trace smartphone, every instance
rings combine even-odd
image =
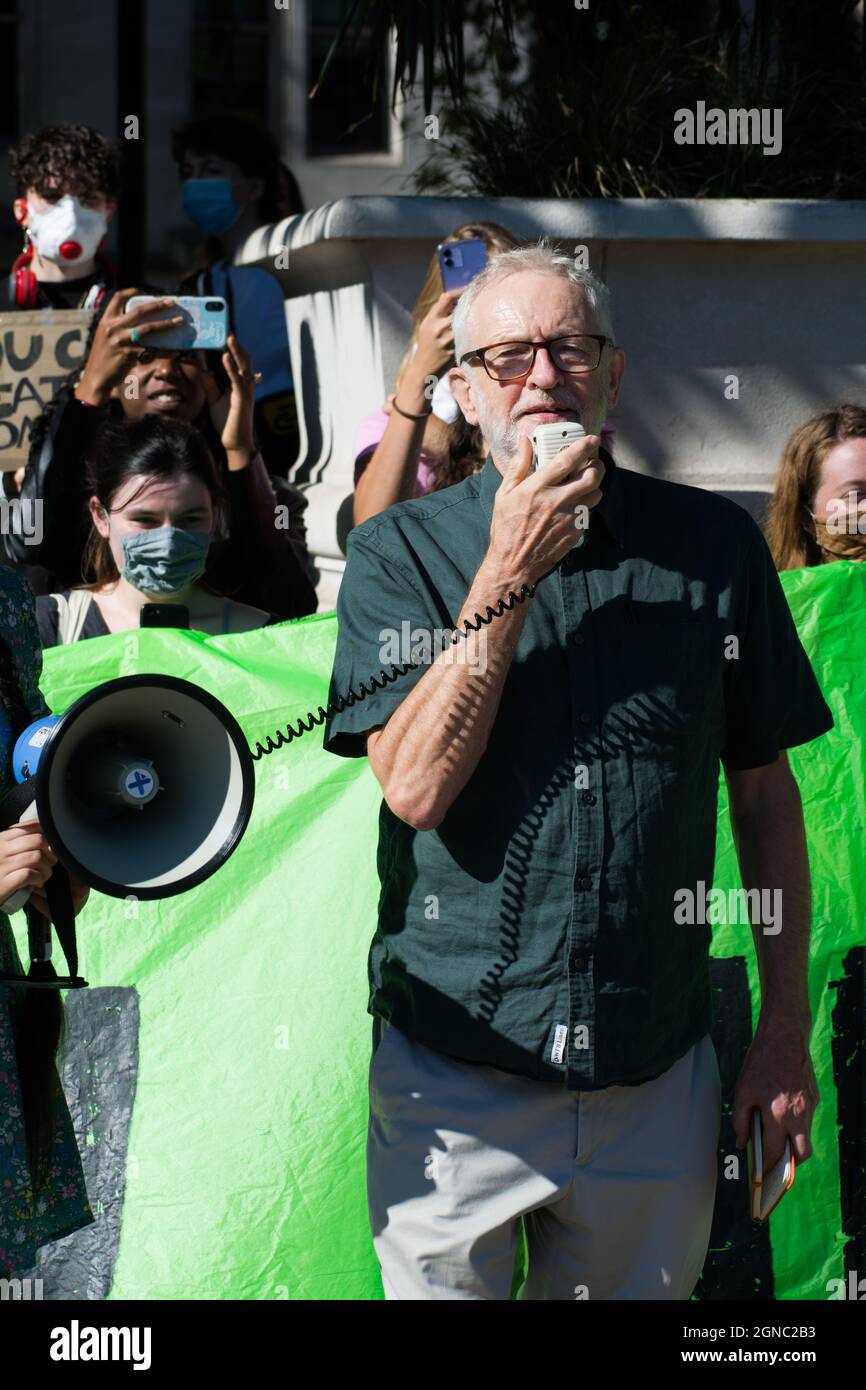
[[[795,1174],[795,1162],[790,1141],[786,1136],[784,1153],[768,1174],[763,1171],[761,1111],[756,1107],[752,1113],[750,1194],[752,1220],[765,1222],[794,1182]]]
[[[473,238],[462,241],[441,243],[437,248],[439,262],[443,285],[446,291],[465,287],[477,275],[486,267],[488,256],[486,244],[480,238]]]
[[[147,603],[142,606],[140,618],[140,627],[190,628],[188,607],[178,604],[169,604]]]
[[[177,296],[172,306],[158,308],[145,322],[180,316],[184,319],[182,323],[158,333],[145,335],[141,341],[140,347],[157,347],[178,350],[221,350],[225,348],[228,333],[226,300],[222,297]],[[159,301],[159,296],[142,295],[132,297],[125,305],[126,314],[140,306]]]
[[[534,454],[533,470],[552,460],[560,451],[586,435],[586,431],[580,423],[564,420],[537,426],[531,437]]]

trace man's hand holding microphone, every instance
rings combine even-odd
[[[533,469],[534,449],[530,437],[523,437],[497,491],[492,518],[490,542],[485,563],[494,575],[500,574],[507,587],[518,589],[524,583],[534,585],[554,568],[574,546],[580,535],[581,508],[592,509],[602,500],[601,484],[606,468],[598,456],[600,437],[588,433],[565,447],[547,462]]]
[[[576,507],[594,508],[602,498],[603,463],[597,457],[600,438],[586,434],[534,471],[532,441],[524,436],[498,487],[493,510],[489,545],[456,623],[458,630],[466,623],[477,629],[477,615],[499,611],[502,615],[459,640],[466,643],[467,660],[455,662],[450,648],[437,659],[383,727],[368,733],[366,753],[393,813],[419,830],[435,829],[469,780],[488,744],[510,664],[532,599],[509,603],[509,592],[520,596],[524,585],[534,586],[562,560],[579,538]]]

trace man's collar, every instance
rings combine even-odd
[[[591,512],[591,518],[596,514],[601,516],[612,539],[622,546],[625,540],[625,516],[626,500],[621,478],[614,458],[602,445],[599,449],[599,455],[605,466],[605,473],[601,485],[602,499]],[[479,474],[480,494],[489,526],[491,522],[495,496],[503,477],[493,461],[492,455],[488,454],[487,459]]]

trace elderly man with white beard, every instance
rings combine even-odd
[[[752,924],[762,988],[760,1017],[735,1090],[733,1118],[739,1148],[745,1145],[752,1110],[761,1110],[767,1168],[790,1141],[797,1161],[808,1159],[817,1088],[808,1048],[810,1020],[806,973],[811,894],[800,798],[783,750],[821,736],[833,722],[799,640],[762,533],[745,511],[720,496],[625,469],[600,445],[600,429],[620,390],[626,357],[615,341],[606,286],[543,243],[500,255],[463,291],[453,319],[457,361],[449,382],[467,421],[480,426],[491,452],[482,470],[451,489],[393,506],[350,533],[330,698],[368,682],[368,694],[327,721],[324,747],[340,756],[367,756],[380,786],[378,924],[369,955],[369,1011],[373,1016],[367,1168],[371,1228],[387,1299],[508,1299],[521,1221],[529,1254],[521,1299],[689,1299],[706,1256],[716,1185],[721,1085],[710,1029],[709,926],[674,911],[683,889],[713,879],[719,766],[725,770],[744,886],[781,890],[782,931]],[[371,686],[383,638],[406,622],[417,629],[457,628],[469,635],[395,681]],[[579,422],[587,434],[536,469],[530,437],[539,424]],[[476,660],[455,659],[464,639]]]

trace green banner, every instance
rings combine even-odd
[[[866,766],[866,565],[842,561],[781,573],[781,580],[801,639],[834,718],[834,728],[815,741],[787,751],[802,796],[812,881],[813,911],[809,979],[813,1028],[811,1050],[821,1097],[812,1128],[813,1157],[796,1173],[795,1185],[769,1220],[775,1298],[821,1299],[844,1296],[831,1281],[845,1278],[845,1237],[851,1237],[848,1270],[856,1270],[866,1231],[863,1177],[866,1155],[862,1110],[866,1094],[866,1066],[863,961],[866,938],[866,876],[863,869]],[[749,925],[713,925],[713,960],[743,958],[754,1023],[761,997]],[[742,886],[731,834],[724,777],[720,786],[715,886],[727,890]]]
[[[366,958],[375,923],[378,883],[375,865],[379,788],[365,760],[339,759],[322,751],[319,729],[257,762],[256,806],[243,842],[216,876],[186,895],[149,904],[92,895],[79,920],[80,963],[92,988],[68,999],[72,1045],[63,1078],[76,1120],[97,1224],[46,1251],[59,1290],[123,1299],[221,1299],[364,1300],[383,1297],[366,1215],[365,1153],[371,1020],[367,1012]],[[827,1281],[844,1275],[844,1239],[864,1213],[852,1209],[845,1163],[864,1164],[855,1140],[842,1151],[836,1078],[847,1046],[863,1066],[862,1015],[851,1009],[847,1032],[832,1023],[849,954],[863,943],[863,827],[866,670],[861,634],[866,628],[866,567],[839,563],[782,576],[799,629],[837,723],[831,734],[790,754],[805,804],[814,891],[812,990],[815,1064],[822,1096],[813,1135],[816,1152],[773,1217],[757,1259],[753,1297],[828,1298]],[[149,630],[115,635],[45,652],[43,690],[58,712],[92,687],[121,675],[168,672],[214,693],[236,716],[251,744],[325,702],[336,635],[336,617],[330,613],[237,636]],[[714,930],[714,970],[739,970],[748,987],[745,1010],[758,1008],[757,980],[749,927],[718,925]],[[725,1231],[725,1206],[720,1206],[701,1297],[734,1297],[730,1268],[743,1275],[737,1236]],[[716,886],[739,886],[722,788]],[[21,940],[22,913],[12,919]]]

